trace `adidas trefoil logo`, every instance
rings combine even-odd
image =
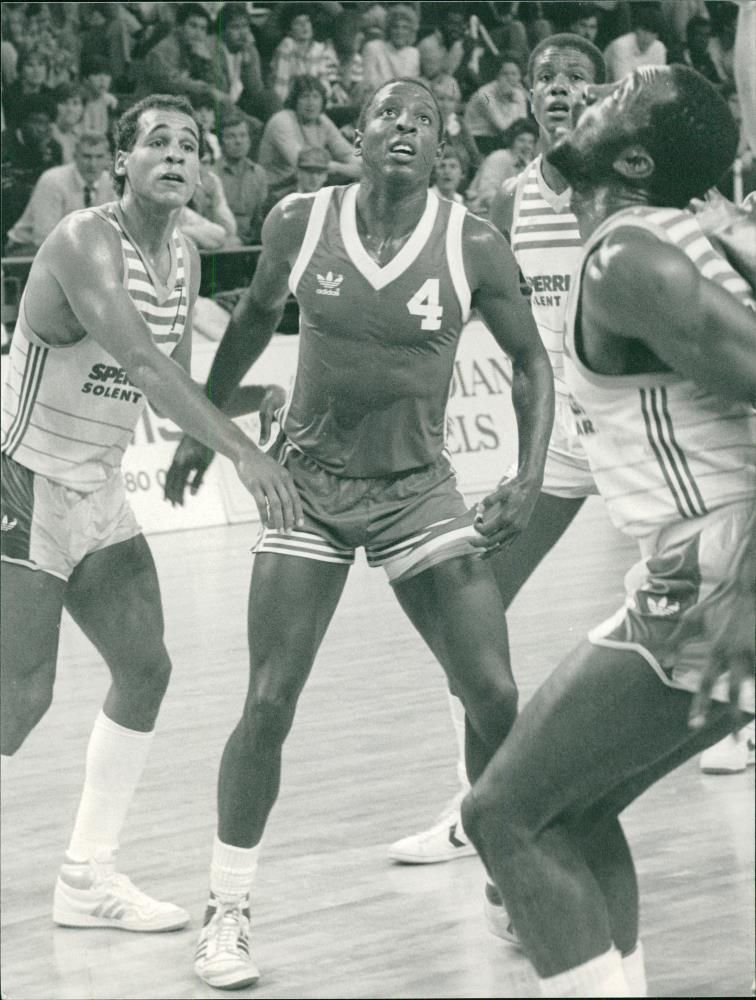
[[[340,296],[340,287],[343,281],[343,274],[335,274],[329,270],[325,276],[318,274],[316,276],[320,287],[316,290],[316,294],[336,296]]]
[[[680,603],[675,600],[670,600],[665,596],[660,597],[658,600],[649,596],[647,600],[647,607],[649,614],[659,617],[666,617],[678,614],[680,610]]]
[[[13,518],[14,519],[9,518],[7,514],[2,516],[2,520],[0,522],[0,529],[4,532],[13,530],[17,525],[17,519]]]

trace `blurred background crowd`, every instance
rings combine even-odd
[[[604,52],[612,81],[640,65],[680,62],[693,66],[722,90],[737,118],[741,118],[733,65],[738,7],[730,0],[598,0],[594,2],[327,2],[244,2],[2,3],[2,239],[4,256],[32,255],[62,216],[75,209],[113,199],[109,176],[114,121],[131,104],[152,91],[185,94],[192,102],[206,139],[201,185],[179,224],[206,251],[255,245],[267,210],[283,195],[357,178],[360,168],[351,144],[362,99],[378,85],[395,76],[419,77],[433,90],[445,118],[448,143],[431,182],[444,197],[458,199],[483,216],[501,183],[520,172],[538,152],[538,129],[529,111],[527,65],[532,46],[552,33],[571,30],[591,40]],[[754,154],[744,137],[734,169],[722,182],[723,194],[740,198],[756,187]]]

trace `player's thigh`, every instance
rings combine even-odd
[[[101,654],[112,671],[131,668],[135,665],[154,663],[164,655],[163,635],[164,621],[158,577],[151,551],[143,535],[139,534],[128,539],[90,553],[78,565],[71,576],[66,594],[65,605],[72,617]]]
[[[3,679],[3,693],[13,694],[16,684],[21,684],[33,672],[44,669],[51,684],[54,678],[60,631],[60,623],[66,585],[65,581],[46,572],[3,561],[1,566],[0,603],[1,608],[0,623],[0,669]]]
[[[263,696],[271,686],[283,694],[296,695],[304,684],[343,590],[350,566],[292,555],[284,555],[262,552],[255,556],[250,586],[248,609],[248,633],[252,692]]]
[[[652,782],[665,770],[662,763],[691,740],[688,719],[691,695],[665,685],[638,653],[595,646],[585,641],[550,676],[522,710],[509,735],[474,788],[475,809],[507,817],[532,834],[544,829],[548,824],[583,814],[634,778],[643,791],[642,772],[648,772]]]
[[[525,529],[514,541],[491,556],[490,561],[504,605],[507,609],[521,588],[545,556],[560,539],[584,503],[586,498],[567,498],[541,493],[536,502],[530,519]]]
[[[454,557],[439,563],[408,579],[395,583],[394,588],[402,608],[454,681],[466,686],[498,687],[504,678],[510,677],[507,628],[503,605],[488,561],[472,555]]]

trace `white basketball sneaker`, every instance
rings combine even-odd
[[[487,882],[485,887],[484,910],[484,915],[487,927],[492,934],[520,948],[521,945],[505,907],[501,896],[497,888],[492,883]]]
[[[749,765],[753,765],[756,759],[756,746],[754,728],[754,723],[750,722],[737,733],[729,735],[703,752],[700,759],[700,768],[703,773],[710,774],[727,774],[745,771]]]
[[[107,854],[83,863],[63,862],[55,886],[53,906],[53,921],[62,926],[85,928],[113,928],[136,932],[159,932],[175,930],[186,926],[190,918],[185,910],[173,904],[153,899],[133,885],[129,878],[115,870],[115,854]]]
[[[259,971],[250,956],[250,922],[249,897],[244,897],[228,902],[217,899],[211,895],[195,955],[194,968],[196,975],[209,985],[218,989],[237,989],[255,984],[259,977]]]
[[[432,827],[420,833],[406,837],[395,842],[388,848],[388,855],[391,860],[406,864],[428,864],[444,862],[476,854],[476,850],[465,834],[460,817],[460,802],[466,792],[460,792],[452,801]]]

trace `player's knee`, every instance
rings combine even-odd
[[[298,692],[286,685],[280,684],[266,684],[258,687],[249,694],[245,707],[244,718],[245,727],[255,741],[268,745],[273,744],[282,744],[289,732],[294,718]]]
[[[119,687],[140,701],[160,703],[168,687],[172,670],[171,661],[165,648],[162,643],[135,655],[120,670],[113,670],[114,678]]]
[[[518,692],[515,682],[509,678],[505,678],[485,692],[484,696],[480,701],[476,712],[478,733],[487,745],[496,747],[505,739],[516,719],[518,708]]]
[[[4,684],[2,696],[3,706],[2,741],[2,754],[11,755],[19,749],[27,736],[46,713],[52,702],[54,679],[54,664],[42,664],[39,668],[26,674],[22,680]]]

